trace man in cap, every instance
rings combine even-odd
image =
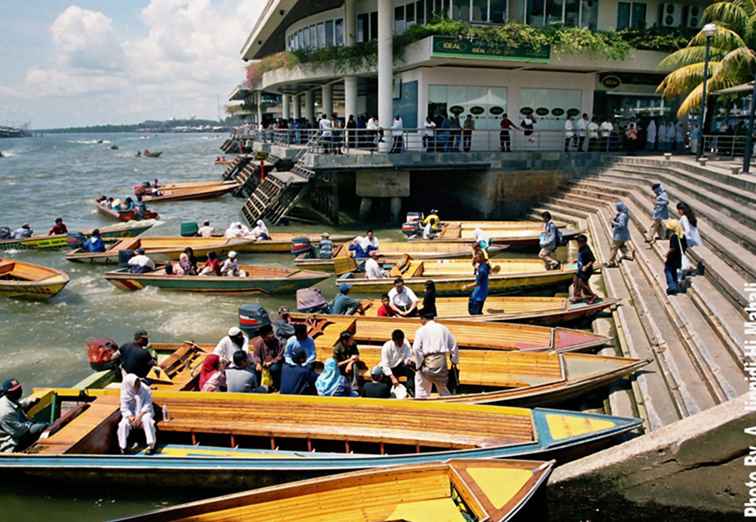
[[[448,382],[449,368],[447,364],[447,355],[451,359],[452,369],[456,368],[458,361],[458,349],[456,341],[447,327],[434,321],[433,313],[424,313],[421,317],[422,326],[416,331],[412,352],[417,370],[415,374],[415,397],[420,399],[429,397],[434,384],[439,396],[448,396],[450,393],[447,386]]]
[[[316,352],[314,340],[308,334],[307,325],[299,323],[294,325],[294,335],[288,339],[284,351],[284,360],[289,364],[295,364],[294,355],[295,351],[300,348],[304,351],[306,358],[304,362],[305,365],[311,365],[316,359]]]
[[[21,226],[21,227],[15,230],[13,235],[13,239],[27,239],[33,235],[33,231],[30,225],[28,223]]]
[[[344,283],[339,286],[339,293],[330,304],[330,313],[337,315],[351,315],[357,312],[362,312],[362,308],[361,304],[358,300],[354,299],[348,295],[352,287],[348,284]]]
[[[321,259],[331,259],[333,256],[333,242],[330,238],[330,234],[327,232],[323,232],[321,235],[318,248],[318,257]]]
[[[391,398],[391,388],[384,381],[384,374],[382,366],[375,366],[371,371],[371,381],[364,384],[361,393],[362,396],[368,398]]]
[[[153,366],[157,364],[156,358],[153,355],[147,348],[149,344],[149,338],[146,330],[140,330],[135,333],[133,342],[122,345],[119,349],[119,355],[123,374],[134,374],[141,378],[146,378]]]
[[[155,270],[155,264],[145,253],[144,249],[140,247],[136,249],[135,254],[128,262],[129,272],[133,274],[140,274],[150,272]]]
[[[308,395],[316,395],[315,382],[319,376],[306,364],[308,356],[303,348],[297,347],[291,353],[291,362],[287,361],[283,368],[282,372],[280,394]]]
[[[49,425],[45,423],[33,422],[27,415],[25,411],[38,402],[39,398],[33,398],[21,399],[23,392],[22,385],[15,379],[7,379],[0,388],[1,397],[0,401],[0,452],[12,452],[21,451],[34,443]]]
[[[233,327],[228,330],[228,334],[219,341],[213,351],[213,353],[219,356],[222,362],[223,362],[227,365],[234,361],[234,353],[240,350],[247,354],[249,353],[249,338],[239,327]]]
[[[117,432],[118,443],[121,454],[127,453],[128,437],[133,429],[143,429],[147,446],[147,454],[154,453],[156,442],[156,431],[154,417],[154,411],[150,387],[133,374],[127,374],[124,378],[120,390],[120,409],[122,417],[118,425]]]
[[[220,270],[221,271],[221,275],[225,276],[242,277],[246,274],[240,269],[238,257],[236,251],[229,251],[227,258],[223,263]]]
[[[385,270],[380,266],[379,260],[379,252],[374,250],[370,252],[369,257],[365,263],[365,277],[370,280],[386,278],[387,274]]]

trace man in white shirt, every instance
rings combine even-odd
[[[411,365],[414,364],[412,357],[411,348],[402,330],[397,329],[392,332],[392,339],[383,344],[381,351],[381,357],[379,365],[383,370],[383,372],[390,380],[393,386],[400,384],[399,377],[406,377],[405,387],[407,388],[410,395],[414,396],[414,376],[415,372]]]
[[[576,121],[575,126],[578,143],[577,144],[577,151],[584,151],[584,146],[589,122],[587,113],[583,113],[581,118]]]
[[[228,335],[222,338],[212,352],[221,358],[221,361],[228,365],[234,361],[233,355],[237,351],[241,350],[248,354],[249,354],[249,337],[237,327],[233,327],[228,330]]]
[[[209,221],[205,221],[202,226],[198,230],[198,236],[207,238],[212,237],[215,232],[215,228],[211,226]]]
[[[588,144],[587,149],[588,151],[595,150],[599,150],[599,126],[596,118],[593,118],[588,125],[587,131],[588,135]]]
[[[379,259],[379,255],[377,251],[373,250],[370,253],[368,258],[365,263],[365,269],[366,279],[371,280],[378,279],[382,279],[387,277],[386,271],[382,269],[380,264],[378,260]]]
[[[432,314],[424,314],[421,318],[422,326],[416,331],[412,349],[412,353],[417,370],[415,374],[415,398],[420,399],[429,397],[434,384],[439,396],[449,396],[448,384],[449,368],[447,362],[447,354],[451,361],[452,369],[456,369],[459,355],[456,341],[447,327],[439,323],[435,322]]]
[[[652,151],[656,149],[657,133],[657,128],[655,120],[651,120],[647,127],[646,132],[646,137],[647,149]]]
[[[134,374],[127,374],[123,380],[120,391],[120,411],[122,417],[117,428],[118,445],[122,454],[126,454],[128,445],[128,437],[132,430],[141,428],[144,432],[148,454],[154,453],[156,442],[156,430],[154,418],[154,410],[150,388],[145,384]]]
[[[403,123],[402,118],[398,115],[396,115],[393,120],[391,127],[392,132],[391,132],[393,140],[392,143],[391,153],[397,153],[402,152],[404,144],[403,143]]]
[[[614,130],[614,126],[608,118],[601,123],[599,130],[602,144],[601,149],[604,151],[608,150],[609,145],[609,141]]]
[[[332,131],[333,125],[327,114],[323,114],[319,122],[319,128],[321,131],[322,145],[326,154],[327,154],[331,151],[332,143]]]
[[[390,307],[398,316],[407,317],[417,315],[417,307],[418,299],[414,292],[409,288],[405,286],[402,278],[399,277],[394,280],[394,287],[388,293]]]
[[[143,248],[139,248],[135,251],[135,255],[128,261],[129,272],[135,274],[147,273],[155,270],[155,263],[147,256],[146,256]]]
[[[575,135],[575,131],[574,133],[575,126],[570,116],[566,116],[564,127],[565,132],[564,151],[568,152],[570,147],[570,143],[574,141]]]

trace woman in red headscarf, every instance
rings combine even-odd
[[[221,366],[221,360],[219,356],[215,354],[210,354],[205,359],[200,370],[199,381],[199,390],[205,392],[211,392],[224,391],[226,386],[225,377],[225,373]]]

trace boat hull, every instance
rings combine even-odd
[[[62,271],[35,264],[6,259],[0,259],[0,285],[0,297],[5,297],[30,300],[46,300],[56,295],[63,290],[70,280],[68,275]]]
[[[295,237],[308,237],[313,246],[318,246],[320,237],[320,234],[299,234],[281,233],[271,232],[271,240],[266,240],[252,241],[240,247],[237,251],[244,253],[291,253],[292,241]],[[331,239],[335,242],[350,239],[350,236],[335,236]]]
[[[140,246],[145,249],[145,253],[157,264],[165,263],[169,261],[177,260],[186,247],[192,247],[196,259],[206,258],[209,252],[213,252],[223,256],[232,250],[243,252],[242,248],[253,241],[247,240],[226,240],[219,238],[207,241],[201,238],[184,238],[174,242],[172,238],[168,238],[176,244],[172,246],[160,243],[162,238],[156,236],[144,237],[145,244]],[[126,249],[135,249],[138,245],[128,242],[120,247],[116,245],[104,252],[87,252],[80,248],[66,255],[66,260],[73,262],[96,264],[119,264],[119,251]]]
[[[156,203],[176,201],[210,199],[220,197],[236,189],[238,185],[234,183],[217,183],[211,186],[166,188],[161,190],[161,196],[154,196],[146,195],[142,197],[144,201],[150,203]]]
[[[57,249],[69,247],[68,241],[69,237],[66,233],[57,235],[45,236],[34,236],[28,239],[16,240],[0,240],[0,250],[19,249],[35,249],[39,250],[48,249]],[[153,226],[154,222],[148,220],[141,222],[133,222],[131,226],[123,227],[116,225],[109,227],[104,227],[100,229],[101,235],[104,239],[108,239],[139,236]],[[81,232],[86,236],[91,235],[92,229]],[[140,226],[139,223],[145,223]]]
[[[151,219],[158,219],[159,217],[158,213],[148,210],[144,215],[142,219],[138,219],[135,211],[116,211],[100,204],[95,202],[95,205],[99,213],[112,219],[122,222],[137,221]]]

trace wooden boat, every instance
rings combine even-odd
[[[6,258],[0,258],[0,296],[26,299],[43,300],[55,296],[69,283],[69,276],[62,271],[39,265]]]
[[[237,160],[235,159],[216,159],[214,162],[215,165],[226,166],[228,166],[232,164]]]
[[[419,260],[462,259],[471,257],[471,249],[467,246],[456,243],[436,243],[431,241],[423,242],[387,242],[380,242],[379,254],[385,264],[394,265],[402,262],[406,259]],[[295,259],[295,263],[298,267],[331,272],[335,272],[339,275],[356,269],[356,263],[353,259],[349,250],[349,241],[335,247],[332,259],[308,259],[300,255]],[[489,247],[489,255],[493,256],[507,249],[505,245]]]
[[[558,405],[630,375],[647,364],[644,360],[576,353],[530,352],[464,349],[460,351],[459,384],[455,394],[447,397],[434,396],[425,400],[474,404],[497,404],[527,406]],[[198,389],[196,370],[215,346],[214,344],[197,344],[186,342],[182,344],[174,343],[157,343],[150,346],[158,356],[161,371],[151,376],[154,389],[181,391],[194,391]],[[367,345],[360,343],[360,354],[364,379],[369,380],[368,370],[380,362],[380,348],[375,345]],[[76,386],[81,389],[106,387],[121,377],[114,370],[91,375]],[[318,360],[323,361],[332,356],[332,347],[316,339]]]
[[[291,253],[292,239],[297,238],[308,238],[313,246],[319,245],[320,238],[320,234],[305,233],[275,232],[269,232],[270,239],[266,240],[253,240],[246,244],[239,252],[252,253]],[[344,242],[353,238],[347,235],[334,235],[330,238],[335,242]]]
[[[239,185],[235,182],[217,182],[213,184],[185,187],[159,187],[159,195],[152,195],[144,194],[143,201],[151,203],[186,200],[209,199],[222,196],[236,189]]]
[[[140,220],[137,216],[136,212],[132,210],[128,211],[118,211],[111,208],[107,203],[103,204],[98,202],[94,202],[99,213],[122,222],[126,222],[134,220]],[[142,219],[159,219],[159,213],[147,209]]]
[[[117,288],[133,291],[152,286],[165,290],[192,292],[232,294],[293,294],[299,289],[312,286],[330,277],[329,273],[302,270],[276,266],[254,265],[240,265],[241,270],[246,271],[246,277],[189,276],[167,275],[162,267],[155,271],[142,274],[132,274],[125,268],[106,273],[105,278]]]
[[[0,250],[19,249],[51,249],[64,248],[69,246],[69,234],[58,234],[49,236],[41,235],[35,235],[30,238],[17,240],[13,239],[7,240],[0,240]],[[141,234],[156,224],[156,220],[142,220],[144,221],[120,223],[99,228],[101,235],[103,239],[108,239],[130,237],[135,237]],[[81,234],[88,237],[93,233],[94,227],[80,231]]]
[[[154,391],[153,398],[157,412],[167,412],[167,418],[157,417],[158,443],[156,455],[118,455],[115,446],[115,431],[120,418],[119,390],[47,389],[33,392],[41,400],[30,412],[31,417],[48,421],[63,418],[62,427],[24,452],[0,454],[0,470],[5,480],[63,481],[68,484],[87,482],[133,484],[137,479],[154,487],[250,487],[303,474],[311,476],[361,469],[442,462],[459,458],[510,458],[571,460],[614,443],[642,425],[639,419],[542,408],[533,409],[434,402],[282,395]]]
[[[470,243],[474,241],[474,233],[476,228],[483,230],[490,238],[490,244],[506,244],[514,248],[521,247],[538,247],[540,234],[543,230],[543,223],[536,221],[447,221],[441,223],[441,229],[436,239],[430,241],[431,243],[436,241],[460,243]],[[562,223],[557,224],[564,239],[572,239],[583,231],[566,227]]]
[[[415,521],[424,520],[474,522],[502,522],[510,520],[523,508],[549,476],[554,462],[469,459],[422,465],[360,471],[301,481],[203,500],[121,519],[136,522],[205,520],[258,522],[321,521],[338,522],[400,520]]]
[[[142,247],[146,254],[156,263],[163,263],[169,260],[177,260],[186,247],[191,247],[196,258],[201,259],[206,257],[209,252],[215,252],[219,255],[225,254],[232,250],[239,252],[246,245],[253,241],[240,239],[226,240],[221,238],[184,237],[178,236],[143,236],[135,238],[126,238],[112,245],[104,252],[89,252],[83,249],[76,249],[66,255],[66,260],[74,262],[109,264],[117,264],[119,260],[119,252],[127,250],[135,250]]]
[[[460,349],[473,349],[511,351],[549,351],[566,352],[586,350],[603,346],[610,342],[610,338],[587,331],[559,327],[555,328],[522,324],[474,322],[463,320],[446,320],[442,323],[447,326],[454,337]],[[391,338],[391,333],[396,329],[401,329],[410,343],[414,340],[415,331],[421,326],[419,318],[408,318],[322,315],[314,315],[294,313],[292,317],[293,322],[309,324],[311,337],[315,339],[316,345],[329,349],[335,345],[341,332],[350,331],[360,346],[369,345],[380,346]]]
[[[385,294],[393,287],[394,277],[402,276],[405,284],[420,295],[424,290],[426,280],[435,281],[437,295],[469,295],[470,291],[464,287],[475,283],[472,266],[469,260],[461,261],[443,260],[441,261],[410,261],[403,265],[397,265],[391,271],[389,278],[367,280],[364,273],[347,273],[337,279],[337,284],[347,283],[353,286],[355,293],[370,294]],[[576,272],[576,264],[562,265],[558,270],[546,270],[541,259],[491,259],[492,270],[489,279],[489,294],[515,293],[526,290],[565,286],[571,282]]]
[[[144,157],[153,158],[158,158],[162,155],[162,151],[150,151],[146,150],[142,153]]]
[[[571,304],[569,299],[560,297],[514,296],[489,296],[486,300],[483,315],[474,316],[468,315],[468,297],[441,297],[436,299],[436,306],[439,320],[461,320],[491,322],[519,322],[542,325],[558,325],[590,318],[601,312],[619,304],[619,299],[607,298],[592,304],[584,302]],[[361,301],[366,316],[376,317],[381,304],[380,299],[366,299]]]

